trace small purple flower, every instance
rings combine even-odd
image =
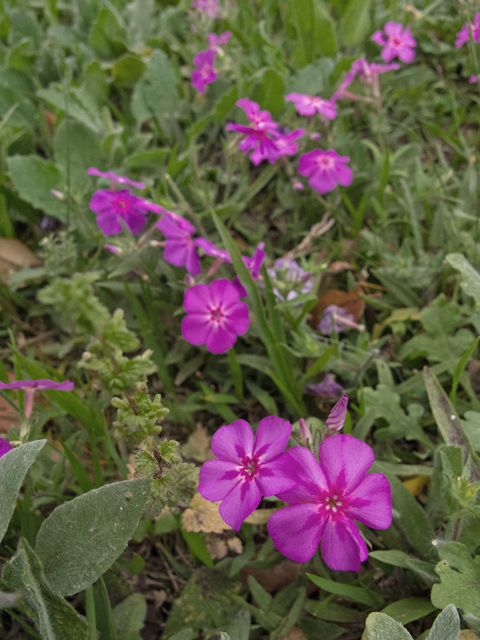
[[[366,328],[365,327],[356,323],[353,315],[346,308],[335,305],[329,305],[323,312],[323,317],[317,326],[317,328],[323,335],[330,335],[334,331],[338,334],[345,329],[352,328],[362,331]]]
[[[131,186],[135,188],[143,190],[147,186],[142,182],[134,181],[126,177],[117,175],[113,172],[102,172],[94,167],[90,167],[87,171],[87,175],[92,175],[104,178],[112,181],[113,183],[118,184]]]
[[[326,398],[334,398],[339,396],[344,393],[344,387],[335,381],[333,377],[329,374],[326,374],[322,381],[318,383],[305,385],[305,392],[321,397]]]
[[[218,459],[205,462],[201,467],[198,491],[206,499],[212,501],[221,501],[219,512],[224,521],[235,530],[239,530],[243,521],[258,507],[262,496],[271,496],[294,487],[296,483],[294,478],[290,475],[288,467],[283,464],[285,457],[284,451],[293,426],[287,421],[277,417],[271,416],[260,420],[255,438],[251,426],[244,420],[237,420],[227,426],[222,426],[212,437],[211,450]]]
[[[215,18],[220,15],[221,11],[218,0],[193,0],[190,6],[195,9],[211,18]]]
[[[219,35],[212,33],[207,34],[209,45],[209,49],[214,50],[218,54],[222,55],[223,51],[221,47],[222,44],[227,44],[232,34],[229,30]]]
[[[0,438],[0,458],[2,457],[11,450],[12,450],[10,443],[2,438]]]
[[[204,251],[205,255],[212,257],[221,259],[221,260],[230,264],[231,260],[229,253],[227,251],[219,249],[208,240],[202,237],[194,239],[194,245],[200,248]]]
[[[327,417],[326,424],[329,430],[336,431],[340,431],[343,427],[345,421],[348,403],[348,395],[344,394],[340,399],[334,406]]]
[[[475,83],[479,82],[480,78],[480,74],[478,75],[471,75],[469,79],[469,83]]]
[[[393,58],[398,57],[403,63],[411,63],[415,57],[415,53],[414,48],[417,44],[410,32],[411,24],[404,29],[400,23],[388,22],[384,26],[384,31],[378,30],[371,36],[371,40],[384,47],[381,53],[381,56],[385,62],[390,62]]]
[[[183,338],[195,345],[201,345],[206,344],[206,348],[213,353],[224,353],[230,349],[237,340],[237,336],[242,335],[249,329],[249,312],[247,304],[241,301],[238,289],[226,279],[214,280],[210,285],[202,284],[195,285],[187,290],[184,297],[184,308],[188,315],[183,318],[181,328]]]
[[[216,54],[216,51],[212,49],[208,49],[208,50],[197,53],[193,60],[194,64],[198,68],[192,70],[191,78],[192,84],[200,94],[205,94],[205,86],[213,82],[217,79],[217,74],[216,74],[213,66]]]
[[[304,186],[301,181],[295,180],[292,185],[294,190],[297,191],[303,191],[304,187]]]
[[[335,189],[337,183],[343,186],[347,186],[351,184],[353,180],[353,171],[345,164],[350,161],[349,157],[339,156],[337,152],[331,149],[327,151],[317,149],[302,155],[299,160],[298,172],[302,175],[309,178],[308,183],[315,190],[322,195]]]
[[[33,406],[33,398],[35,391],[49,390],[72,391],[74,388],[74,383],[70,381],[66,381],[59,383],[46,379],[39,379],[37,380],[23,380],[6,383],[0,382],[0,389],[21,390],[25,391],[25,408],[24,406],[25,416],[28,418],[31,414]]]
[[[300,115],[311,116],[317,112],[324,117],[331,120],[335,119],[337,114],[336,111],[337,107],[334,102],[317,97],[313,97],[305,94],[291,93],[286,96],[286,100],[294,102],[296,110]]]
[[[295,299],[301,293],[303,294],[311,292],[315,283],[315,278],[311,276],[311,272],[305,272],[301,266],[293,259],[284,258],[276,260],[273,266],[266,270],[270,278],[276,282],[273,291],[277,299],[281,301]]]
[[[351,68],[344,79],[340,84],[334,94],[332,95],[331,100],[333,102],[340,100],[346,97],[354,97],[346,91],[355,78],[356,74],[355,70]]]
[[[291,466],[291,472],[296,476],[297,484],[294,488],[274,494],[281,500],[290,504],[276,512],[269,519],[268,530],[275,547],[285,556],[296,562],[304,563],[312,558],[320,542],[322,558],[331,570],[359,571],[361,562],[368,558],[367,546],[354,521],[376,529],[387,529],[392,520],[391,490],[387,478],[381,473],[366,474],[374,461],[373,450],[367,444],[348,435],[340,434],[325,439],[320,446],[318,463],[312,452],[301,446],[291,448],[284,454]]]
[[[236,101],[236,105],[242,108],[245,112],[251,126],[246,126],[233,123],[228,123],[226,127],[226,131],[234,131],[247,135],[239,143],[240,150],[246,155],[250,150],[254,150],[250,157],[256,167],[262,160],[266,159],[272,164],[278,159],[279,155],[278,150],[275,144],[275,140],[280,137],[278,130],[278,124],[271,119],[271,114],[267,111],[261,111],[258,104],[246,98]]]
[[[295,155],[298,150],[299,142],[296,141],[305,134],[305,129],[297,129],[289,133],[282,135],[273,141],[277,149],[277,158],[282,156],[291,155]],[[256,152],[255,150],[250,156],[252,160],[252,158]]]
[[[251,273],[253,280],[257,280],[259,277],[261,268],[265,259],[266,255],[264,251],[265,243],[261,242],[257,247],[254,254],[251,258],[249,257],[242,256],[243,261]],[[246,297],[248,293],[241,283],[239,278],[236,275],[232,282],[239,292],[241,298]]]
[[[365,82],[369,84],[373,84],[377,81],[379,73],[384,73],[393,70],[398,70],[401,66],[395,62],[389,64],[369,63],[364,58],[360,58],[352,63],[352,69],[358,74],[360,82]]]
[[[195,228],[186,220],[177,216],[174,220],[169,214],[163,216],[161,220],[156,225],[162,232],[167,239],[164,252],[163,257],[167,262],[176,266],[185,266],[186,270],[195,277],[201,272],[200,260],[194,246],[194,242],[191,236],[195,232]]]
[[[464,43],[468,43],[470,40],[470,27],[471,29],[472,38],[475,43],[480,43],[480,12],[476,13],[474,21],[471,25],[467,22],[463,25],[460,31],[456,34],[456,38],[455,47],[460,48]]]
[[[132,195],[128,189],[118,191],[102,190],[95,191],[89,204],[90,208],[97,216],[97,222],[104,235],[111,235],[121,233],[123,229],[122,221],[133,235],[141,232],[145,225],[146,221],[145,217],[149,209],[144,199],[136,196]]]

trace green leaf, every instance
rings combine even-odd
[[[464,292],[474,298],[478,302],[480,302],[480,273],[475,269],[472,266],[462,254],[453,253],[447,255],[445,259],[451,266],[462,274],[461,282],[461,286]]]
[[[369,606],[377,606],[384,601],[380,593],[373,592],[363,587],[354,586],[338,582],[307,573],[307,577],[318,586],[328,592],[348,597],[353,600]]]
[[[465,352],[462,356],[455,370],[452,381],[452,386],[449,398],[452,403],[455,401],[456,392],[457,388],[461,375],[465,368],[471,356],[475,350],[480,340],[480,335],[473,343]]]
[[[83,492],[86,493],[94,488],[92,483],[87,473],[82,465],[65,443],[61,443],[64,450],[65,454],[71,465],[75,476]]]
[[[391,565],[400,567],[411,570],[413,572],[429,586],[439,581],[435,571],[435,565],[409,556],[405,552],[398,550],[389,550],[387,551],[376,551],[370,552],[369,557]]]
[[[435,569],[441,580],[440,584],[435,584],[432,589],[431,598],[433,604],[438,608],[445,608],[451,603],[465,612],[480,617],[480,555],[472,558],[465,545],[457,542],[449,542],[438,548],[438,553],[441,560],[437,565]]]
[[[61,597],[53,592],[45,578],[40,561],[26,541],[22,540],[15,556],[4,566],[3,579],[10,589],[14,590],[20,594],[24,602],[29,616],[36,621],[43,640],[87,640],[87,626],[70,604]]]
[[[412,640],[412,637],[406,629],[392,618],[383,613],[372,613],[367,617],[366,628],[368,635],[368,640]]]
[[[217,103],[215,107],[214,119],[216,123],[221,123],[226,116],[233,107],[238,99],[238,89],[235,85],[229,93],[223,95]]]
[[[98,14],[96,21],[92,26],[90,33],[89,45],[98,54],[103,57],[108,58],[122,52],[125,48],[119,41],[125,38],[125,30],[117,18],[116,13],[107,9],[102,9]]]
[[[450,604],[438,615],[428,636],[428,640],[458,640],[460,629],[460,618],[454,605]]]
[[[6,533],[11,518],[14,511],[19,492],[29,467],[33,464],[38,454],[46,443],[46,440],[39,440],[22,445],[10,451],[0,458],[0,478],[2,478],[0,485],[0,542]]]
[[[428,615],[437,609],[433,606],[429,598],[409,597],[390,604],[382,610],[382,613],[387,614],[395,620],[403,625]]]
[[[138,57],[129,53],[116,60],[113,65],[113,75],[115,80],[130,85],[135,84],[142,76],[146,69],[145,63]]]
[[[124,549],[136,528],[149,492],[150,481],[144,479],[118,482],[104,486],[77,497],[73,500],[58,507],[43,523],[37,536],[36,551],[44,566],[45,574],[52,588],[61,595],[71,595],[87,587],[106,571]]]
[[[339,23],[339,31],[343,45],[353,45],[361,42],[371,30],[370,19],[370,8],[371,0],[351,0]]]
[[[266,613],[268,611],[273,600],[273,598],[255,579],[251,574],[247,578],[248,585],[252,595],[258,606]]]
[[[152,116],[163,115],[177,116],[180,102],[177,85],[178,79],[167,55],[162,50],[157,50],[148,63],[146,71],[140,81],[136,84],[132,99],[132,112],[138,122],[143,122]]]
[[[249,640],[250,636],[250,622],[251,618],[249,610],[241,609],[235,616],[228,626],[226,631],[230,636],[236,640]]]
[[[143,626],[146,613],[146,604],[144,596],[139,593],[134,593],[118,605],[113,609],[113,617],[117,631],[118,636],[118,640],[141,640],[139,633]]]
[[[100,634],[100,638],[103,640],[118,640],[114,619],[109,596],[103,577],[100,577],[97,584],[93,589],[95,608],[96,626]]]
[[[206,545],[205,541],[202,536],[198,533],[194,532],[186,532],[182,527],[181,532],[187,544],[192,555],[202,561],[205,565],[210,567],[213,566],[213,561]]]
[[[40,89],[36,94],[48,102],[60,111],[81,123],[96,133],[101,134],[104,129],[97,104],[83,88],[77,87],[71,87],[68,92],[61,86],[50,85],[49,89]]]
[[[271,69],[267,69],[263,74],[262,79],[262,84],[259,101],[261,108],[267,110],[272,113],[278,113],[283,109],[284,103],[283,95],[285,90],[285,86],[282,78],[278,73]]]
[[[306,66],[295,74],[291,79],[287,87],[287,92],[293,92],[304,93],[310,95],[315,95],[324,92],[329,85],[329,78],[334,68],[334,64],[332,58],[323,58],[313,63]]]

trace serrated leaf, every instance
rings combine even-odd
[[[62,595],[71,595],[89,586],[108,569],[127,545],[136,528],[149,492],[150,480],[139,479],[110,484],[77,497],[73,500],[58,507],[43,523],[37,536],[36,551],[44,567],[45,574],[55,592]]]
[[[440,584],[435,584],[432,589],[431,598],[433,604],[438,608],[445,608],[451,603],[465,612],[480,617],[480,556],[472,558],[466,546],[457,542],[449,542],[440,547],[438,552],[441,559],[435,569],[441,580]]]
[[[160,115],[168,115],[173,116],[179,110],[180,102],[177,85],[178,80],[174,70],[166,54],[162,50],[157,50],[148,63],[146,71],[140,81],[136,84],[132,99],[132,112],[139,123],[153,116]]]

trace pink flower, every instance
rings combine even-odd
[[[216,54],[223,54],[223,51],[221,47],[222,44],[227,44],[232,34],[229,30],[219,35],[212,33],[207,34],[209,45],[209,50],[214,50]]]
[[[122,249],[119,247],[115,245],[105,244],[104,247],[104,249],[108,250],[110,252],[115,255],[119,255],[122,253]]]
[[[344,390],[343,386],[336,382],[330,374],[326,374],[322,381],[318,383],[314,384],[305,385],[305,391],[314,395],[325,398],[333,398],[337,397],[342,394],[343,394]]]
[[[12,450],[12,448],[8,441],[7,441],[2,438],[0,438],[0,458],[2,457],[11,450]]]
[[[476,13],[474,22],[469,25],[468,21],[463,25],[460,31],[456,34],[456,38],[455,47],[460,48],[464,43],[468,43],[470,40],[470,32],[469,28],[471,28],[472,39],[476,43],[480,43],[480,13]]]
[[[166,261],[176,266],[185,266],[186,270],[194,276],[197,276],[201,271],[200,260],[194,246],[194,242],[191,236],[195,232],[195,228],[186,220],[177,216],[174,220],[169,214],[163,216],[161,220],[156,225],[162,232],[167,239],[163,256]]]
[[[324,194],[334,189],[337,183],[343,186],[347,186],[351,184],[353,180],[353,173],[351,169],[345,165],[351,158],[340,156],[333,150],[324,151],[317,149],[300,156],[298,170],[300,174],[309,178],[308,182],[310,186],[320,194]]]
[[[328,119],[335,119],[337,106],[332,101],[323,99],[319,97],[313,97],[305,94],[291,93],[286,96],[286,100],[294,102],[297,112],[302,115],[311,116],[317,112]]]
[[[324,311],[322,320],[318,323],[317,327],[320,332],[325,335],[330,335],[334,329],[337,334],[345,329],[352,328],[362,331],[366,328],[365,327],[356,323],[353,315],[346,308],[335,305],[329,305]]]
[[[373,450],[367,444],[348,435],[339,434],[325,439],[320,446],[318,463],[312,452],[303,447],[293,447],[284,454],[297,480],[296,487],[283,492],[276,492],[277,498],[291,504],[274,513],[269,519],[268,530],[275,547],[285,556],[296,562],[306,562],[312,558],[321,542],[321,554],[326,564],[333,570],[359,571],[361,562],[368,558],[367,546],[354,521],[376,529],[385,529],[390,526],[392,518],[391,493],[389,482],[383,474],[373,473],[365,476],[374,461]]]
[[[471,75],[469,79],[469,83],[477,83],[480,79],[480,74],[478,75]]]
[[[221,11],[219,5],[218,0],[193,0],[190,6],[196,9],[201,13],[203,13],[211,18],[215,18],[220,15]]]
[[[111,235],[121,233],[123,229],[122,221],[133,235],[141,232],[145,226],[148,209],[146,201],[142,198],[132,195],[128,189],[118,191],[102,190],[95,191],[89,204],[90,208],[97,216],[97,222],[104,235]]]
[[[213,353],[225,353],[235,344],[237,336],[245,334],[249,326],[249,313],[248,306],[240,300],[240,294],[236,287],[226,279],[220,279],[209,284],[199,284],[190,288],[185,292],[184,301],[184,308],[188,315],[183,318],[181,328],[183,338],[195,345],[201,345],[206,344],[206,348]]]
[[[258,104],[246,98],[236,101],[236,105],[242,108],[245,112],[251,126],[239,125],[235,123],[228,123],[226,127],[226,131],[237,131],[247,136],[239,142],[239,146],[243,153],[247,154],[249,150],[254,150],[250,157],[253,163],[257,166],[262,160],[266,159],[272,164],[278,159],[279,155],[278,150],[275,144],[275,140],[279,137],[278,128],[278,124],[271,119],[271,114],[267,111],[261,111]]]
[[[404,30],[401,24],[393,22],[387,22],[384,27],[384,31],[378,30],[371,36],[371,40],[383,47],[381,55],[385,62],[390,62],[393,58],[398,57],[403,63],[411,63],[415,57],[415,53],[414,48],[417,44],[410,32],[411,25],[408,25]]]
[[[33,406],[33,397],[35,391],[49,390],[72,391],[74,388],[74,383],[70,381],[66,381],[59,383],[46,379],[39,379],[37,380],[23,380],[6,383],[0,382],[0,389],[21,390],[25,391],[25,408],[24,406],[25,416],[28,418],[31,414]]]
[[[332,95],[331,100],[333,102],[340,100],[350,95],[346,90],[354,80],[356,75],[356,71],[354,69],[350,69],[344,79],[340,84],[334,94]]]
[[[340,399],[334,406],[327,417],[326,424],[329,430],[340,431],[343,427],[345,421],[348,403],[348,395],[344,394]]]
[[[251,426],[244,420],[237,420],[227,426],[221,427],[214,435],[211,442],[212,451],[218,459],[205,462],[200,470],[199,493],[206,499],[212,501],[222,501],[219,510],[220,515],[227,524],[238,531],[242,523],[259,505],[262,495],[271,496],[294,487],[296,482],[289,473],[288,466],[284,465],[285,456],[284,452],[293,426],[288,421],[271,416],[260,420],[255,439]]]
[[[298,150],[299,142],[296,141],[305,134],[305,129],[297,129],[293,131],[280,136],[273,141],[277,150],[277,159],[282,156],[291,155],[295,155]],[[251,157],[254,155],[255,151],[251,154]]]
[[[104,178],[110,180],[116,184],[126,185],[131,186],[138,189],[145,189],[146,185],[142,182],[133,181],[126,177],[120,176],[112,172],[102,172],[97,169],[93,167],[89,167],[87,171],[87,175],[92,175]]]
[[[205,51],[201,51],[194,57],[193,62],[197,69],[192,70],[191,79],[193,85],[199,93],[204,94],[206,85],[213,82],[218,78],[213,67],[214,60],[216,55],[216,50],[210,49]]]
[[[352,63],[352,68],[358,75],[361,82],[365,82],[369,84],[374,84],[377,80],[379,74],[387,72],[391,70],[398,70],[401,66],[396,62],[388,64],[368,63],[365,58],[360,58]]]
[[[257,280],[260,274],[260,270],[263,264],[266,255],[264,251],[265,243],[261,242],[257,247],[254,254],[251,258],[249,257],[242,256],[243,261],[251,273],[253,280]],[[239,278],[236,275],[232,283],[238,290],[241,298],[246,297],[248,293],[241,283]]]
[[[231,263],[231,259],[229,254],[227,251],[219,249],[208,240],[204,238],[196,238],[194,241],[194,245],[202,249],[206,255],[211,257],[218,258],[227,263]]]

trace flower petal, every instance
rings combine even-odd
[[[238,531],[246,517],[252,513],[258,506],[261,500],[261,494],[254,480],[246,479],[242,482],[237,483],[230,493],[225,497],[220,506],[219,512],[224,522],[233,528]]]
[[[164,260],[172,265],[180,267],[184,265],[187,252],[187,247],[186,243],[182,240],[176,240],[170,239],[166,241],[164,252],[163,255]]]
[[[239,472],[238,464],[229,461],[217,460],[208,460],[202,465],[200,472],[198,490],[201,495],[206,499],[212,501],[223,500],[234,487],[242,478]]]
[[[343,511],[347,516],[368,526],[377,529],[385,529],[389,527],[392,521],[392,507],[391,488],[388,480],[382,473],[373,473],[366,476],[358,486],[349,495],[349,506]]]
[[[239,300],[239,293],[235,286],[227,279],[224,278],[213,281],[209,287],[213,305],[221,304],[226,308],[238,302]]]
[[[312,558],[316,551],[326,522],[318,510],[317,504],[305,504],[291,505],[281,509],[273,514],[268,521],[268,530],[276,549],[286,557],[296,562],[306,562]]]
[[[207,335],[206,344],[206,348],[212,353],[219,354],[227,352],[235,343],[237,339],[237,335],[227,326],[217,326],[212,324]]]
[[[301,446],[290,448],[282,457],[282,463],[289,466],[290,471],[297,479],[297,485],[292,489],[282,492],[276,494],[280,500],[291,503],[308,502],[314,502],[320,499],[328,489],[328,485],[327,480],[315,457],[311,451]]]
[[[342,519],[338,518],[333,519],[329,518],[324,528],[321,543],[321,553],[324,560],[328,567],[334,570],[351,571],[359,571],[361,562],[367,559],[368,555],[367,547],[356,526],[353,521],[347,518]]]
[[[227,310],[227,322],[226,327],[237,335],[241,335],[245,334],[249,327],[250,320],[248,304],[240,301],[233,305]],[[242,292],[236,287],[238,295]]]
[[[2,438],[0,438],[0,457],[4,456],[7,453],[12,449],[10,443]]]
[[[106,236],[121,233],[123,229],[119,216],[115,213],[102,213],[97,216],[96,220],[98,225],[101,230]]]
[[[346,495],[355,489],[361,482],[374,461],[373,451],[369,445],[349,435],[339,434],[328,438],[321,443],[319,451],[319,464],[325,474],[331,489],[338,489],[340,493]]]
[[[208,313],[208,305],[210,302],[209,286],[205,284],[197,284],[185,291],[184,300],[184,308],[186,312],[191,314],[202,313]]]
[[[287,491],[296,487],[298,481],[288,461],[284,459],[284,454],[272,461],[262,464],[255,475],[256,480],[262,495],[269,497]]]
[[[236,463],[242,462],[247,456],[251,457],[253,453],[254,443],[254,436],[251,426],[245,420],[239,419],[229,425],[223,426],[213,435],[211,443],[211,449],[215,456],[220,459]]]
[[[192,344],[197,345],[201,345],[205,344],[210,328],[209,319],[211,318],[207,315],[197,314],[192,314],[184,317],[181,323],[181,332],[183,338]]]
[[[185,269],[195,277],[201,272],[201,268],[200,259],[197,253],[193,244],[190,244],[187,249],[185,261]]]
[[[273,416],[269,416],[261,420],[258,426],[256,434],[255,447],[254,451],[260,462],[267,462],[278,458],[285,450],[292,430],[292,426],[290,422],[281,418]]]

